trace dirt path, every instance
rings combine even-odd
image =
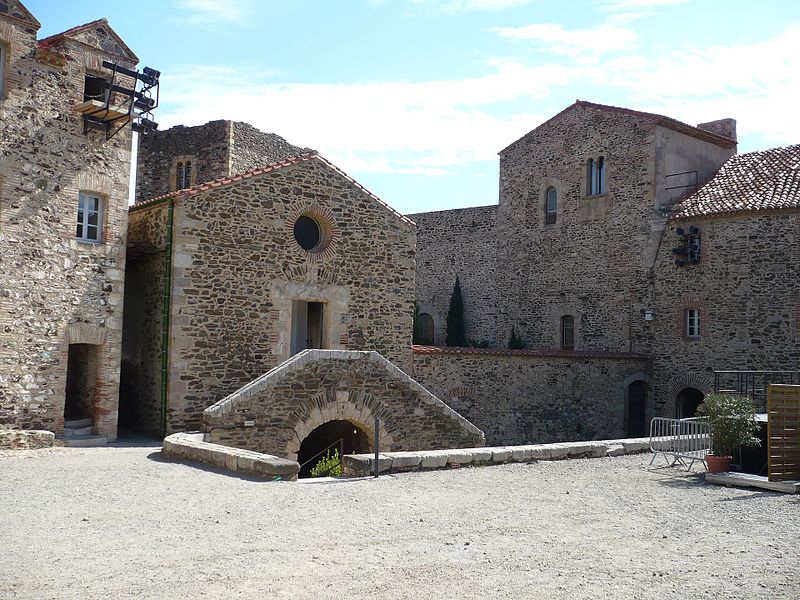
[[[31,451],[0,455],[0,598],[271,598],[441,599],[446,598],[638,599],[763,598],[800,598],[800,497],[711,486],[674,469],[647,469],[647,455],[451,470],[327,484],[264,483],[163,460],[157,448],[104,448]]]

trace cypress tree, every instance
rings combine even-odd
[[[520,349],[524,348],[524,345],[521,334],[518,334],[515,329],[515,326],[512,325],[511,333],[508,344],[508,349]]]
[[[414,344],[420,344],[421,336],[419,314],[419,304],[415,301],[413,306],[413,310],[412,323],[413,323],[412,342]]]
[[[446,345],[452,347],[461,347],[466,346],[464,319],[463,300],[459,277],[457,276],[450,302],[447,317]]]

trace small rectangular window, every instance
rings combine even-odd
[[[561,348],[567,350],[574,350],[574,317],[569,315],[561,316]]]
[[[686,309],[685,314],[685,331],[687,337],[700,337],[700,317],[698,309]]]
[[[80,240],[90,242],[99,242],[102,238],[102,201],[100,197],[89,193],[80,193],[78,205],[76,237]]]
[[[90,74],[85,75],[84,97],[84,101],[91,100],[96,100],[105,103],[108,90],[108,81],[103,77]]]

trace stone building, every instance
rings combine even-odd
[[[253,132],[238,123],[215,122],[196,129],[196,144],[173,144],[188,128],[168,132],[140,151],[143,164],[158,164],[162,172],[142,181],[140,191],[150,189],[153,181],[165,182],[178,161],[192,161],[200,174],[223,168],[223,177],[138,202],[129,212],[128,254],[121,424],[136,430],[161,434],[203,427],[204,410],[231,395],[250,407],[256,388],[279,389],[281,393],[267,396],[222,426],[228,433],[219,439],[232,443],[244,439],[249,448],[295,457],[302,437],[308,437],[312,423],[348,440],[348,449],[365,449],[373,436],[371,416],[379,416],[386,425],[383,448],[412,449],[426,438],[425,448],[437,448],[444,444],[483,445],[482,433],[398,371],[410,372],[415,260],[415,226],[314,151],[305,152],[241,173],[233,172],[237,164],[249,164],[235,131]],[[213,149],[223,165],[202,169],[212,152],[202,145],[217,131],[227,131],[234,144],[226,150]],[[282,375],[300,363],[284,361],[306,349],[329,349],[333,354],[312,354],[303,359],[305,376],[287,381]],[[346,350],[379,353],[382,367],[370,361],[348,362]],[[249,136],[250,156],[258,156],[267,134]],[[286,450],[287,437],[297,441],[297,448]],[[293,148],[281,141],[279,153]],[[240,435],[231,436],[233,428],[244,428]],[[213,434],[214,418],[205,425]]]
[[[131,127],[125,127],[109,139],[105,132],[90,127],[77,107],[95,99],[98,83],[108,80],[111,73],[101,65],[104,60],[133,69],[139,60],[103,18],[38,41],[39,23],[20,1],[0,0],[0,428],[46,429],[63,435],[66,421],[73,421],[87,437],[94,433],[112,439],[116,437],[121,347],[128,186],[131,150]],[[120,85],[132,85],[124,78],[116,80]]]
[[[653,414],[687,416],[713,387],[713,369],[798,369],[800,356],[795,332],[798,306],[796,216],[799,204],[796,148],[736,156],[735,122],[728,118],[694,127],[663,116],[579,101],[501,151],[499,205],[411,215],[418,227],[417,302],[437,345],[442,343],[448,302],[457,275],[463,288],[467,338],[501,349],[507,345],[512,325],[530,350],[515,351],[414,348],[414,377],[488,433],[487,441],[537,441],[640,434]],[[689,261],[689,249],[702,247],[702,251]]]

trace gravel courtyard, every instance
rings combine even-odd
[[[166,460],[156,447],[112,447],[92,449],[55,449],[0,453],[0,558],[0,598],[48,599],[53,598],[343,598],[417,599],[470,598],[615,599],[800,598],[800,497],[704,485],[697,476],[668,468],[648,468],[649,455],[471,468],[329,483],[260,482]]]

